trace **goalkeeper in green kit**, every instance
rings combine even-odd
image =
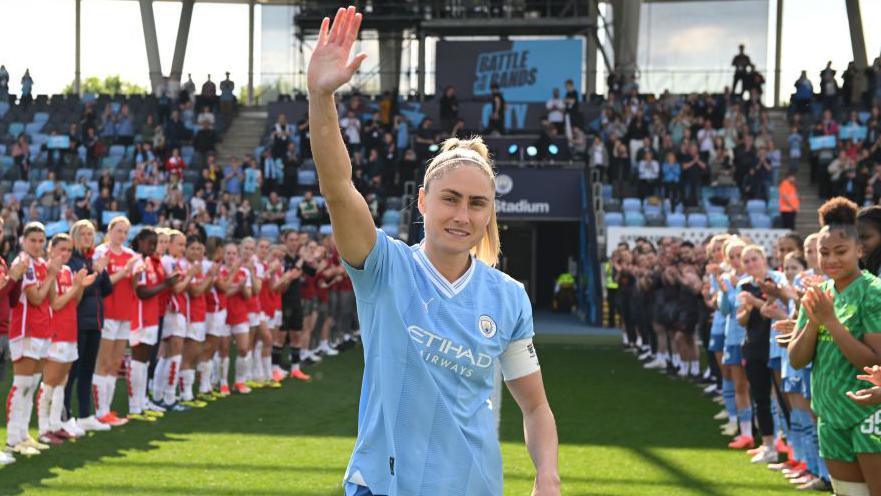
[[[820,265],[828,280],[808,290],[802,300],[794,337],[788,347],[791,364],[798,370],[813,362],[811,377],[812,408],[818,418],[820,453],[828,466],[835,494],[841,496],[881,496],[881,407],[874,399],[874,390],[864,390],[861,380],[873,380],[880,374],[872,375],[875,366],[881,363],[881,279],[859,269],[862,248],[856,226],[857,205],[841,197],[826,202],[820,209],[821,230],[819,240]]]

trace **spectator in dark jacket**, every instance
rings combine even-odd
[[[165,131],[166,145],[168,149],[172,149],[181,146],[181,144],[189,138],[189,132],[181,120],[179,111],[175,110],[172,114],[171,117],[165,126]]]
[[[92,257],[94,246],[95,229],[89,220],[80,220],[71,227],[71,237],[74,244],[74,249],[68,265],[74,273],[85,267],[89,272],[98,272],[99,276],[91,286],[85,288],[77,309],[78,337],[78,360],[73,363],[65,390],[65,408],[69,418],[78,418],[78,425],[86,430],[99,422],[91,415],[91,388],[103,323],[103,299],[112,293],[112,286],[109,275],[105,270],[108,260],[103,259],[93,262]],[[74,381],[78,402],[78,415],[73,415],[70,405]]]

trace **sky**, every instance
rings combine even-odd
[[[645,4],[641,21],[640,66],[661,75],[670,70],[689,69],[689,74],[679,73],[675,79],[657,79],[659,86],[699,85],[711,79],[708,74],[727,68],[739,42],[744,42],[752,58],[767,74],[771,89],[773,55],[775,0],[724,0],[712,2],[672,2]],[[10,91],[18,94],[23,70],[30,67],[36,93],[56,93],[72,82],[74,73],[74,0],[0,0],[0,9],[6,20],[21,20],[25,22],[5,22],[0,32],[0,64],[5,64],[10,74]],[[149,78],[138,2],[127,0],[82,0],[82,77],[119,75],[125,80],[148,86]],[[784,97],[803,68],[815,80],[828,59],[841,73],[852,56],[844,0],[786,0],[784,6],[783,60],[780,70]],[[239,88],[247,83],[248,9],[246,5],[195,3],[183,73],[191,73],[199,86],[208,74],[218,81],[228,69]],[[257,6],[255,20],[255,83],[275,80],[279,72],[293,72],[302,65],[291,39],[292,8]],[[169,72],[181,7],[179,2],[154,2],[154,10],[163,73]],[[881,52],[881,0],[860,0],[869,61]],[[370,47],[372,61],[377,62],[374,48]],[[428,52],[429,71],[433,53]]]

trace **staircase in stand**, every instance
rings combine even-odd
[[[229,162],[230,157],[235,156],[241,158],[247,155],[252,155],[255,148],[261,144],[261,140],[266,129],[268,115],[265,107],[241,107],[238,114],[234,119],[222,142],[217,146],[218,162],[224,165]]]

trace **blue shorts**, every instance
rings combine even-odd
[[[782,371],[782,361],[780,357],[772,357],[768,359],[767,367],[773,371],[780,372]]]
[[[782,378],[782,389],[784,393],[790,393],[803,394],[803,387],[801,374],[796,374]]]
[[[742,358],[742,346],[738,345],[733,346],[726,346],[724,350],[723,357],[723,365],[737,365],[742,366],[743,359]]]
[[[707,349],[711,352],[720,352],[724,351],[724,334],[711,334],[709,339],[709,343]]]
[[[346,481],[344,484],[344,496],[378,496],[373,494],[368,487],[355,484],[351,482]]]
[[[811,367],[806,367],[800,371],[802,374],[802,381],[801,379],[802,387],[802,394],[805,398],[810,399],[811,397]]]

